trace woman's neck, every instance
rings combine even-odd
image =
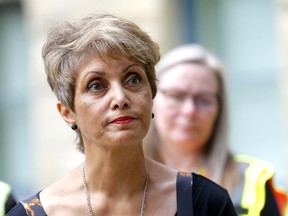
[[[147,174],[145,166],[145,159],[143,153],[142,148],[135,148],[128,150],[122,151],[121,150],[115,151],[107,151],[99,153],[99,150],[89,150],[83,165],[84,167],[87,183],[88,187],[91,192],[96,191],[111,195],[123,194],[123,190],[127,194],[132,193],[138,190],[143,190],[143,186]]]

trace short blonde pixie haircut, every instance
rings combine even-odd
[[[145,69],[151,89],[153,98],[155,97],[157,90],[156,83],[155,66],[158,62],[160,58],[160,54],[158,44],[151,39],[150,36],[134,23],[122,18],[109,14],[95,14],[77,21],[71,22],[65,22],[52,28],[49,32],[47,40],[42,49],[42,57],[44,61],[44,65],[48,83],[59,101],[70,110],[75,111],[74,101],[75,93],[75,82],[77,71],[86,64],[93,58],[97,57],[104,58],[118,58],[126,57],[142,64]],[[77,144],[80,151],[84,153],[84,147],[81,132],[77,130],[79,141]]]

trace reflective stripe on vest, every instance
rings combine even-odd
[[[267,180],[271,178],[274,174],[274,170],[273,166],[269,163],[259,160],[249,156],[243,155],[238,155],[234,157],[236,161],[241,163],[245,163],[249,164],[245,172],[245,182],[242,197],[241,203],[241,207],[248,210],[247,214],[241,214],[244,216],[259,216],[261,211],[265,204],[266,196],[266,191],[265,187]]]
[[[11,191],[11,189],[9,185],[5,183],[0,181],[0,216],[4,216],[5,214],[5,205],[9,195]]]

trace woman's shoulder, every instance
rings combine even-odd
[[[14,208],[10,210],[6,216],[27,216],[27,214],[24,207],[21,203],[18,203]]]
[[[166,165],[164,165],[164,164],[149,158],[146,158],[146,160],[149,170],[149,174],[151,170],[152,173],[156,172],[157,173],[161,173],[161,175],[166,176],[166,175],[170,175],[175,177],[177,174],[179,172],[174,169]]]
[[[219,197],[219,195],[226,197],[228,196],[229,198],[228,192],[226,189],[209,179],[201,175],[194,173],[193,174],[193,190],[195,194],[199,193],[203,194],[203,193],[208,195],[208,197],[213,197],[214,194],[216,196],[214,197]]]
[[[74,169],[67,174],[56,182],[46,188],[42,191],[41,192],[39,196],[43,207],[45,210],[46,214],[51,214],[55,211],[61,211],[66,208],[68,207],[70,208],[74,206],[71,203],[73,199],[75,208],[77,208],[79,204],[79,200],[83,192],[83,186],[80,169],[79,168]]]
[[[214,182],[203,176],[193,173],[193,184],[192,188],[193,194],[193,202],[195,215],[233,215],[237,215],[236,213],[230,197],[227,190]]]
[[[39,198],[39,193],[41,192],[38,192],[38,193],[24,200],[19,202],[12,210],[8,212],[7,216],[25,216],[29,215],[42,216],[46,216],[46,215],[42,206],[41,202]]]

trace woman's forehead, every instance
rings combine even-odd
[[[186,63],[184,64],[179,64],[167,69],[163,72],[159,78],[159,87],[175,88],[182,89],[187,89],[187,88],[191,89],[195,88],[201,90],[201,89],[209,91],[218,91],[218,82],[216,78],[216,74],[207,67],[206,66],[194,63]]]

